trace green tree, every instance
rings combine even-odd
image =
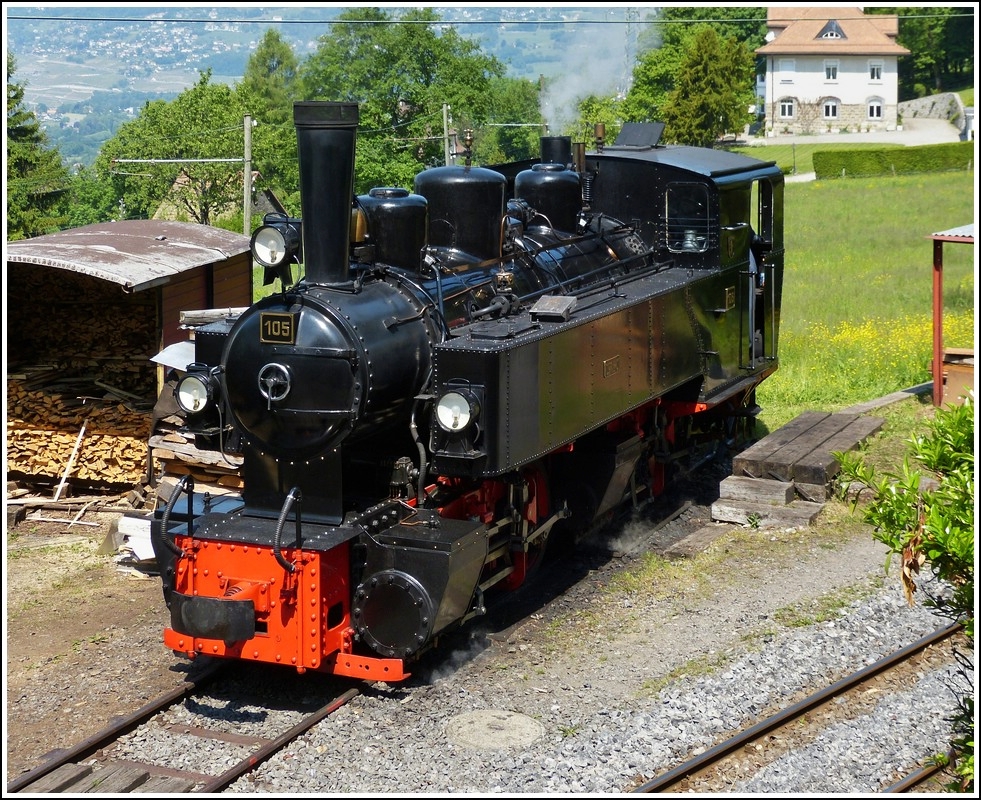
[[[125,209],[120,207],[119,201],[115,194],[111,181],[106,177],[100,176],[93,167],[80,167],[72,172],[69,182],[65,212],[65,227],[74,228],[122,217]]]
[[[582,141],[592,146],[596,137],[596,124],[603,123],[605,130],[603,136],[604,142],[608,144],[614,142],[619,131],[621,115],[620,107],[622,103],[612,96],[602,96],[588,95],[577,102],[577,119],[568,133],[572,135],[574,141]]]
[[[50,146],[46,135],[35,114],[24,107],[24,85],[10,81],[16,69],[15,57],[8,53],[7,63],[6,186],[7,216],[7,239],[13,241],[56,231],[66,221],[60,207],[68,185],[68,172],[57,149]]]
[[[942,91],[946,80],[951,79],[961,81],[972,78],[974,67],[974,12],[968,8],[934,6],[920,7],[867,7],[864,13],[897,15],[899,19],[897,43],[910,50],[910,55],[899,59],[899,85],[900,99],[908,99]]]
[[[215,224],[219,215],[241,211],[243,187],[242,163],[244,142],[243,121],[249,111],[239,94],[227,85],[211,83],[211,70],[201,73],[198,83],[180,94],[172,102],[154,101],[146,104],[137,118],[121,127],[115,136],[105,144],[96,163],[100,175],[111,175],[116,196],[123,200],[128,218],[152,217],[164,205],[170,208],[168,214],[207,225]]]
[[[641,37],[642,48],[672,46],[686,48],[692,36],[703,26],[711,27],[723,39],[729,38],[745,43],[752,51],[764,44],[766,33],[767,8],[763,6],[755,7],[668,6],[658,9],[656,16],[647,18],[650,24]]]
[[[292,116],[292,104],[297,98],[299,62],[291,47],[276,30],[269,28],[247,62],[244,77],[237,87],[236,92],[243,107],[251,109],[255,125],[252,141],[253,169],[259,173],[256,189],[269,187],[284,204],[292,197],[297,207],[295,213],[299,213],[297,192],[298,182],[297,148]]]
[[[246,94],[256,99],[259,105],[254,108],[255,116],[271,124],[291,124],[290,109],[295,92],[299,63],[291,47],[275,29],[268,29],[247,62],[242,81],[239,85]]]
[[[659,48],[649,50],[640,57],[634,68],[632,82],[622,106],[624,117],[626,121],[641,122],[663,120],[664,110],[670,93],[674,87],[675,79],[684,55],[684,49],[676,45],[666,44]]]
[[[412,177],[422,168],[444,163],[443,106],[449,105],[457,128],[477,128],[488,120],[488,99],[492,79],[504,77],[505,68],[497,59],[482,53],[478,43],[461,37],[453,27],[438,26],[439,16],[430,9],[406,9],[398,16],[377,8],[357,8],[345,11],[320,40],[318,49],[301,64],[299,82],[302,99],[358,102],[361,108],[358,147],[357,192],[379,185],[411,185]]]
[[[622,107],[623,119],[636,122],[664,120],[669,96],[679,82],[685,80],[684,70],[699,37],[704,29],[712,29],[721,41],[732,40],[744,46],[754,63],[753,51],[765,43],[767,7],[724,8],[700,7],[667,7],[659,9],[656,16],[648,16],[648,23],[639,36],[640,55],[634,68],[632,82]],[[746,71],[742,64],[738,79],[744,80],[745,88],[747,104],[754,103],[754,74]]]
[[[477,140],[475,148],[482,163],[498,163],[534,158],[540,154],[540,139],[544,132],[544,125],[539,108],[539,90],[537,84],[526,79],[495,78],[490,81],[490,92],[488,96],[488,123],[476,134]]]
[[[704,27],[694,36],[676,75],[674,87],[667,97],[663,110],[665,126],[665,140],[698,146],[712,147],[724,133],[740,131],[750,120],[749,108],[754,100],[753,78],[754,72],[754,59],[746,45],[733,39],[721,39],[712,28]]]

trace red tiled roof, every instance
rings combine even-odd
[[[908,55],[910,51],[894,42],[898,30],[898,17],[894,15],[864,15],[860,7],[770,7],[768,11],[768,27],[775,35],[774,40],[755,51],[762,55]],[[828,21],[834,21],[841,30],[842,38],[832,39],[819,38]]]

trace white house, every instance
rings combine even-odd
[[[836,131],[895,130],[897,123],[898,85],[898,59],[911,52],[895,42],[898,31],[898,15],[865,15],[860,7],[769,7],[767,44],[755,51],[766,59],[764,97],[766,135]]]

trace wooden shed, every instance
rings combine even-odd
[[[931,364],[933,380],[933,401],[935,406],[962,403],[966,394],[974,388],[975,380],[974,362],[975,354],[973,348],[948,348],[944,347],[943,324],[943,255],[945,243],[959,243],[974,244],[974,224],[969,224],[932,234],[928,237],[933,240],[933,358]]]
[[[181,310],[231,308],[252,304],[252,263],[247,236],[208,226],[161,220],[132,220],[96,224],[6,244],[5,294],[7,397],[7,475],[37,484],[56,484],[63,489],[65,481],[90,487],[122,487],[140,483],[146,475],[151,414],[163,377],[163,368],[150,360],[165,347],[189,338],[180,325]]]

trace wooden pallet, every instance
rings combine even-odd
[[[713,520],[766,527],[798,527],[808,525],[820,511],[829,496],[830,486],[840,467],[833,453],[853,451],[882,428],[884,419],[853,413],[805,412],[733,458],[732,475],[720,484],[720,499],[712,505]]]
[[[150,793],[157,794],[190,793],[196,784],[186,777],[169,775],[167,769],[159,768],[160,774],[151,774],[143,765],[111,764],[107,766],[95,767],[89,764],[65,764],[20,790],[24,794],[53,793],[78,794],[86,793],[95,794]],[[201,776],[205,781],[209,776]]]

